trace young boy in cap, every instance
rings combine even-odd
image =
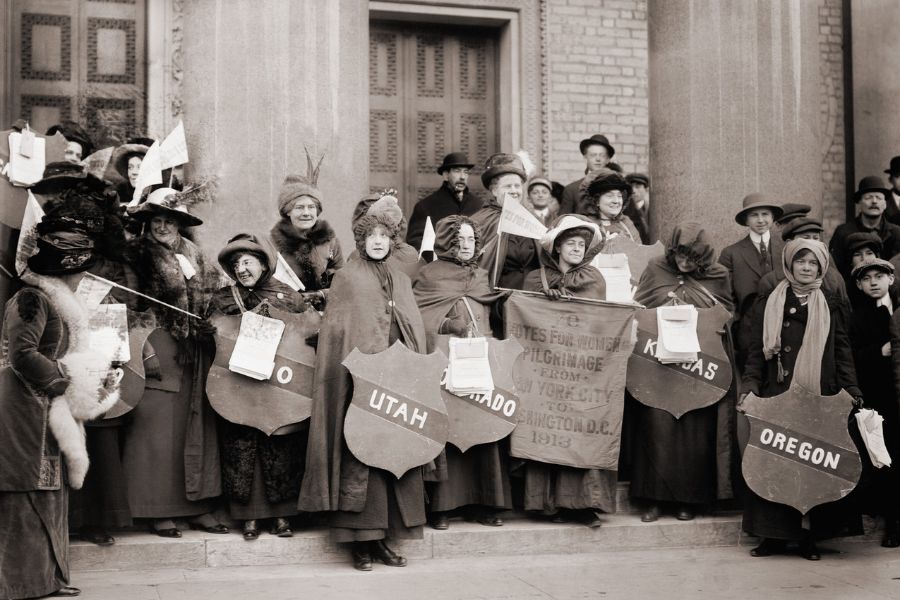
[[[882,244],[881,240],[876,232],[857,232],[851,234],[846,238],[845,247],[849,262],[848,267],[851,273],[855,267],[863,262],[879,258],[882,252]],[[852,275],[848,275],[845,280],[852,308],[866,297],[856,285]]]
[[[783,213],[782,208],[762,193],[751,193],[743,199],[742,208],[735,216],[735,220],[738,224],[747,228],[748,232],[744,238],[722,250],[719,261],[729,272],[731,277],[732,295],[735,301],[734,330],[738,364],[743,364],[743,358],[749,341],[741,332],[740,318],[748,313],[756,296],[758,284],[762,277],[780,263],[782,244],[780,239],[771,235],[771,228],[775,219],[781,217]]]
[[[846,244],[848,236],[854,233],[865,232],[875,232],[883,243],[879,255],[883,259],[888,260],[900,252],[900,227],[889,222],[884,218],[887,196],[890,195],[879,176],[867,176],[860,181],[855,196],[855,200],[858,216],[853,220],[837,227],[829,244],[829,248],[838,269],[846,279],[850,279],[852,266],[850,258],[851,253]]]
[[[892,369],[892,339],[891,330],[892,316],[900,298],[894,285],[894,266],[881,258],[872,257],[861,261],[851,270],[855,286],[861,293],[862,300],[854,306],[850,330],[850,338],[857,375],[857,381],[862,391],[867,407],[875,410],[884,418],[883,427],[884,439],[889,453],[896,461],[900,454],[900,415],[894,392],[894,373]],[[885,534],[881,546],[890,547],[900,546],[900,472],[900,465],[875,469],[863,453],[863,460],[866,467],[863,481],[869,484],[861,486],[864,512],[885,517]]]
[[[648,175],[636,172],[628,174],[625,178],[631,189],[630,201],[626,204],[624,212],[632,221],[640,235],[642,243],[646,245],[651,243],[649,228],[649,200],[650,180]]]

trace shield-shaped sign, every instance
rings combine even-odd
[[[637,400],[646,405],[664,410],[679,418],[687,412],[714,404],[726,394],[732,382],[732,368],[725,349],[721,332],[732,315],[719,304],[711,308],[698,308],[697,334],[701,349],[697,362],[670,364],[662,364],[655,358],[658,335],[656,309],[646,309],[636,312],[637,340],[628,363],[626,388]]]
[[[474,445],[498,441],[509,435],[515,429],[519,403],[519,399],[513,378],[513,366],[517,358],[524,350],[516,337],[501,341],[489,337],[488,354],[494,386],[492,395],[472,395],[459,396],[448,391],[446,385],[446,367],[441,380],[441,394],[447,408],[450,424],[448,441],[464,452]],[[434,347],[449,355],[449,335],[434,336]]]
[[[640,279],[643,272],[651,259],[664,255],[665,251],[663,244],[658,241],[651,245],[643,245],[630,239],[626,236],[622,235],[618,235],[608,240],[605,245],[602,252],[605,254],[625,254],[628,258],[628,264],[631,275],[632,285],[636,285]]]
[[[344,424],[344,437],[349,449],[364,464],[389,471],[399,478],[410,469],[426,464],[438,456],[447,442],[449,430],[447,409],[441,396],[440,383],[447,361],[446,355],[439,350],[431,354],[420,354],[410,350],[400,342],[395,342],[390,348],[375,354],[364,354],[356,348],[341,362],[353,376],[353,397],[347,411]]]
[[[112,419],[120,417],[134,408],[142,400],[145,389],[145,375],[143,359],[143,348],[149,336],[156,328],[155,321],[150,313],[139,313],[129,312],[129,344],[130,360],[120,367],[122,374],[120,382],[120,397],[118,402],[104,415],[103,419]]]
[[[792,384],[787,392],[770,398],[760,398],[750,393],[741,406],[750,422],[750,436],[742,461],[742,471],[748,486],[762,498],[794,507],[804,514],[817,505],[838,500],[849,494],[858,484],[862,469],[860,457],[848,431],[848,417],[851,409],[852,397],[844,390],[833,396],[816,395],[798,384]]]
[[[216,356],[208,377],[206,389],[210,402],[215,411],[230,422],[253,427],[268,435],[278,432],[280,428],[309,418],[311,409],[315,358],[315,351],[306,343],[306,339],[318,331],[321,320],[318,312],[290,313],[277,310],[265,303],[254,309],[260,312],[265,305],[270,317],[283,321],[285,328],[276,354],[273,375],[267,380],[261,381],[230,371],[228,365],[240,330],[241,315],[218,315],[211,320],[217,329],[216,338]]]

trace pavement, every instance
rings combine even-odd
[[[377,564],[371,573],[353,571],[350,562],[318,564],[74,572],[72,584],[81,588],[85,600],[283,600],[308,599],[375,600],[518,600],[655,599],[728,600],[732,599],[851,600],[900,599],[900,549],[883,549],[875,542],[836,542],[821,544],[823,560],[811,563],[796,555],[750,558],[747,546],[645,550],[621,550],[587,554],[558,554],[411,560],[407,568],[392,568]]]

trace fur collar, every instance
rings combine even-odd
[[[66,461],[71,488],[78,489],[82,486],[89,464],[83,422],[100,416],[112,408],[119,400],[118,383],[109,384],[106,380],[111,367],[114,347],[90,348],[89,314],[87,309],[63,280],[26,271],[21,277],[24,282],[40,290],[45,294],[65,325],[68,335],[68,346],[64,355],[59,359],[69,383],[64,393],[52,399],[48,419],[50,428]]]
[[[334,231],[325,220],[319,219],[312,228],[304,232],[298,231],[291,223],[289,218],[284,217],[271,230],[272,240],[278,251],[284,253],[294,253],[302,246],[309,245],[314,246],[323,245],[336,237]]]

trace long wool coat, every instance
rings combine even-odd
[[[810,530],[802,529],[802,515],[795,508],[765,500],[749,492],[745,500],[743,527],[745,531],[761,537],[790,540],[800,540],[810,535],[817,539],[861,533],[861,523],[858,515],[849,511],[854,499],[852,494],[843,500],[818,506],[809,512]],[[784,372],[783,382],[777,382],[778,368],[776,359],[766,360],[763,351],[763,332],[766,298],[760,296],[749,315],[752,325],[752,337],[743,379],[742,392],[752,392],[761,398],[774,396],[787,392],[793,379],[794,369],[807,324],[808,308],[802,305],[792,291],[788,288],[784,309],[783,325],[781,333],[781,361]],[[853,357],[842,313],[834,297],[826,295],[830,314],[830,327],[823,354],[821,370],[821,395],[834,395],[842,388],[854,397],[861,394],[857,385]]]
[[[343,430],[345,415],[352,396],[352,377],[341,363],[354,348],[371,355],[389,348],[392,328],[399,331],[401,341],[413,351],[424,352],[426,346],[424,328],[407,276],[384,261],[360,259],[350,262],[335,274],[318,341],[314,392],[306,466],[298,504],[300,510],[310,512],[333,511],[360,513],[365,509],[371,469],[355,458],[344,443]],[[396,499],[404,524],[410,527],[425,524],[422,469],[411,469],[394,484]]]

